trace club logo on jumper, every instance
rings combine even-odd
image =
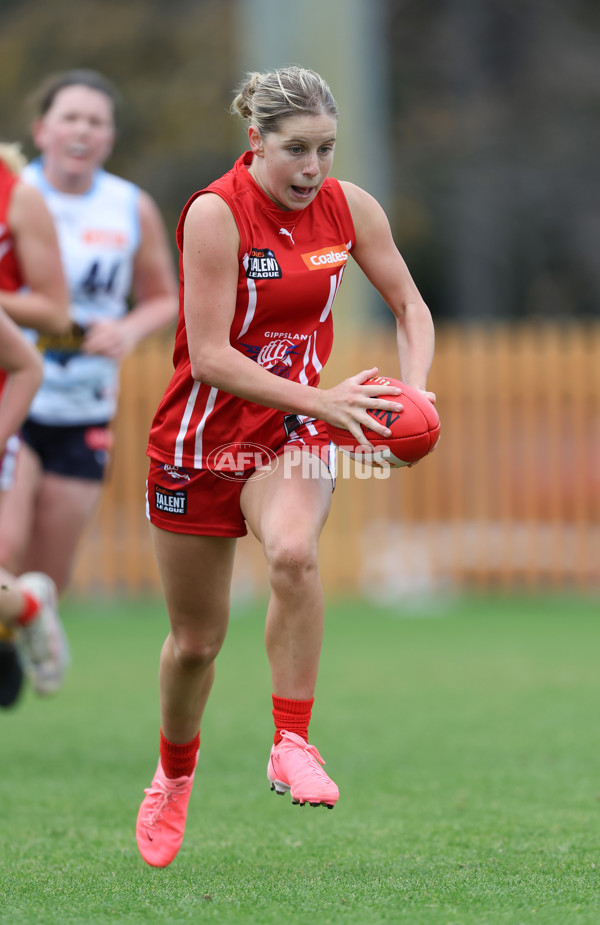
[[[165,473],[170,476],[173,480],[177,480],[190,481],[190,475],[183,469],[177,466],[169,464],[163,464],[162,468]]]
[[[348,246],[343,244],[323,248],[319,250],[302,254],[302,258],[309,270],[316,270],[323,269],[345,265],[348,259]]]
[[[254,478],[264,478],[273,472],[278,465],[279,459],[270,448],[251,442],[233,442],[221,446],[211,451],[207,459],[207,468],[221,478],[234,481],[247,478],[250,474],[254,473]]]
[[[249,357],[257,362],[258,364],[276,375],[286,378],[289,376],[293,361],[293,357],[297,352],[297,347],[291,339],[282,339],[274,340],[260,347],[253,345],[243,344]]]
[[[282,278],[282,270],[272,250],[265,248],[252,248],[246,260],[246,277],[252,279],[278,279]]]
[[[156,510],[176,515],[187,515],[187,492],[181,489],[171,489],[160,486],[155,486],[154,498]]]

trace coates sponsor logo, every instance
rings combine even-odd
[[[106,229],[100,228],[96,229],[91,228],[82,230],[82,240],[87,244],[103,247],[110,247],[123,248],[127,243],[127,235],[122,231],[115,229]]]
[[[317,270],[341,265],[346,263],[348,259],[348,250],[347,246],[342,244],[324,248],[309,253],[301,254],[302,258],[306,265],[311,270]]]
[[[180,467],[169,464],[163,464],[162,468],[164,472],[168,475],[174,480],[179,480],[190,481],[190,476],[185,470],[180,468]]]
[[[250,442],[233,442],[221,446],[213,450],[207,458],[207,468],[219,477],[229,480],[238,481],[255,471],[254,478],[264,478],[273,472],[277,467],[279,459],[270,448]]]

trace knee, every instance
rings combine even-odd
[[[283,587],[289,594],[290,590],[302,588],[309,581],[313,581],[318,570],[317,547],[315,543],[300,536],[289,535],[281,538],[266,549],[266,554],[272,587]]]
[[[172,634],[173,654],[180,667],[193,670],[206,668],[214,661],[222,646],[223,640],[219,638],[211,638],[189,634]]]

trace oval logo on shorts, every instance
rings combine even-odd
[[[232,442],[221,446],[213,450],[207,458],[207,468],[219,477],[230,480],[237,481],[245,477],[247,473],[256,471],[255,478],[265,478],[276,469],[280,459],[270,448],[251,442]]]

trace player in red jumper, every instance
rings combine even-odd
[[[401,410],[401,394],[390,387],[363,384],[378,371],[367,369],[330,389],[318,389],[319,375],[332,346],[332,304],[350,254],[379,291],[396,317],[402,380],[424,391],[435,345],[432,319],[393,241],[387,217],[373,198],[355,185],[330,178],[337,127],[337,108],[328,85],[313,71],[292,67],[248,76],[231,108],[248,121],[249,149],[225,176],[192,197],[183,211],[176,236],[181,253],[180,314],[174,353],[175,372],[154,418],[149,441],[148,513],[171,624],[160,661],[161,716],[160,761],[137,817],[137,839],[142,856],[150,865],[164,867],[174,859],[183,839],[186,812],[198,755],[200,722],[214,678],[214,662],[226,634],[235,539],[250,529],[262,544],[268,564],[271,593],[265,635],[273,687],[273,714],[276,730],[267,772],[273,790],[290,793],[294,803],[333,806],[340,796],[308,734],[323,633],[324,610],[316,547],[329,510],[333,481],[332,455],[323,420],[345,428],[366,444],[361,423],[387,435],[384,425],[374,425],[366,409]],[[289,454],[313,454],[318,462],[307,479],[305,468],[289,462]]]
[[[49,333],[60,334],[68,328],[68,297],[61,265],[57,235],[50,215],[39,192],[20,181],[19,174],[25,162],[17,145],[1,144],[0,149],[0,307],[0,495],[10,487],[20,443],[17,433],[41,380],[42,363],[38,351],[24,338],[15,322]],[[67,658],[67,647],[56,609],[56,592],[52,581],[41,573],[27,573],[19,579],[0,568],[0,707],[11,707],[18,698],[22,684],[24,662],[39,694],[52,693],[61,683]]]
[[[0,707],[10,707],[16,702],[21,689],[24,665],[38,694],[46,695],[55,692],[61,685],[69,657],[67,641],[58,615],[56,589],[52,580],[42,572],[26,572],[18,578],[0,567]],[[32,399],[42,380],[42,360],[37,350],[23,335],[15,323],[0,308],[0,469],[5,476],[11,467],[9,461],[13,449],[7,448],[25,417]]]

